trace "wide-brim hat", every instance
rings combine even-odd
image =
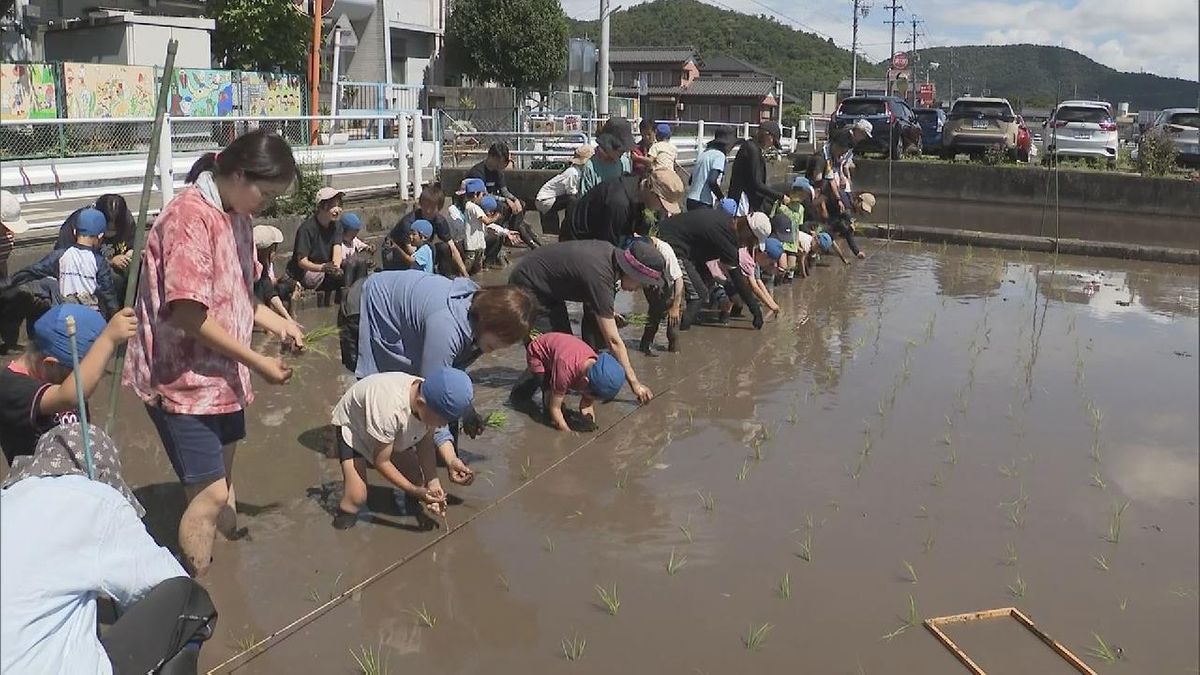
[[[674,215],[680,213],[681,209],[680,204],[685,192],[682,180],[673,169],[662,168],[652,171],[648,178],[650,190],[660,201],[665,211],[669,214]]]
[[[597,133],[597,137],[603,134],[611,134],[616,137],[620,144],[623,152],[627,152],[633,148],[635,143],[631,125],[628,119],[621,117],[609,117],[601,127]]]
[[[616,251],[616,259],[624,275],[634,278],[643,286],[653,288],[665,284],[665,260],[654,245],[642,240],[635,240],[627,248]]]

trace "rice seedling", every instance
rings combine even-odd
[[[952,437],[950,433],[945,433],[940,441],[947,446],[953,446],[953,442]]]
[[[1008,521],[1016,528],[1021,528],[1024,524],[1024,512],[1025,506],[1024,502],[1019,500],[1005,504],[1006,514]]]
[[[919,519],[929,519],[929,513],[927,507],[924,505],[919,505],[918,512],[915,517]]]
[[[623,489],[627,486],[628,482],[628,470],[626,469],[617,475],[617,478],[615,482],[615,487],[618,489]]]
[[[679,526],[679,529],[689,544],[693,543],[693,538],[690,529],[690,516],[689,514],[688,522]]]
[[[772,630],[773,626],[767,622],[757,627],[751,625],[747,635],[743,640],[746,650],[756,651],[760,649],[764,643],[768,633]]]
[[[1101,441],[1099,437],[1093,438],[1093,441],[1089,452],[1089,456],[1095,463],[1102,463],[1101,446]]]
[[[942,487],[943,483],[943,479],[941,473],[936,470],[929,484],[934,487]]]
[[[836,512],[840,512],[840,502],[836,501],[831,501],[827,503],[827,506]]]
[[[845,468],[849,477],[858,482],[862,474],[865,464],[862,457],[860,457],[856,464],[851,468],[848,464]]]
[[[494,487],[495,483],[492,477],[495,475],[495,472],[490,470],[485,470],[480,473],[480,477],[490,486]]]
[[[785,599],[790,599],[791,595],[790,578],[790,574],[786,572],[779,583],[778,590],[780,598]]]
[[[688,428],[689,430],[693,427],[694,423],[694,411],[690,409],[687,411],[688,419]]]
[[[922,544],[923,550],[924,553],[928,553],[933,549],[935,542],[935,538],[933,533],[929,533],[925,539]]]
[[[1002,562],[1006,566],[1014,566],[1018,561],[1018,555],[1015,546],[1011,541],[1006,543],[1005,557]]]
[[[1019,599],[1024,597],[1027,589],[1026,583],[1025,582],[1019,573],[1018,573],[1013,584],[1007,586],[1009,593],[1015,598]]]
[[[1000,474],[1008,478],[1015,479],[1019,479],[1021,475],[1020,470],[1017,465],[1017,461],[1013,460],[1010,464],[1000,466],[999,469]]]
[[[437,623],[437,617],[430,613],[423,602],[419,609],[413,607],[406,611],[411,614],[418,620],[419,624],[432,629]]]
[[[504,428],[508,422],[508,418],[505,412],[499,411],[494,411],[489,414],[485,420],[485,425],[494,428]]]
[[[873,446],[873,439],[868,435],[864,442],[864,446],[862,452],[860,453],[862,457],[867,457],[870,453]]]
[[[1114,502],[1112,512],[1110,516],[1108,534],[1105,541],[1115,544],[1119,543],[1120,538],[1123,515],[1130,503],[1128,500],[1122,503]]]
[[[957,451],[955,447],[951,446],[949,451],[944,461],[948,464],[953,466],[957,464],[958,459],[957,455]]]
[[[697,489],[697,494],[701,502],[703,509],[707,512],[711,512],[715,510],[716,499],[711,492],[703,493]]]
[[[1088,654],[1092,657],[1110,664],[1115,662],[1118,658],[1117,652],[1097,633],[1093,632],[1093,636],[1096,644],[1088,649]]]
[[[1122,612],[1126,610],[1127,606],[1127,598],[1123,598],[1120,602],[1119,604],[1119,608]]]
[[[498,574],[497,579],[500,583],[502,588],[507,591],[511,590],[509,580],[502,574]]]
[[[922,620],[916,606],[914,597],[909,595],[909,608],[907,617],[902,618],[903,623],[895,630],[883,636],[882,639],[886,641],[890,641],[896,637],[904,633],[911,628],[914,628],[920,625]]]
[[[761,441],[756,440],[753,444],[752,448],[753,450],[753,458],[755,462],[761,462],[763,457],[762,452],[761,445]]]
[[[1091,557],[1096,564],[1097,568],[1102,571],[1109,571],[1110,567],[1108,562],[1105,556],[1103,554]]]
[[[328,324],[316,328],[304,334],[304,341],[306,345],[311,345],[323,342],[332,337],[336,337],[340,335],[340,330],[336,325]]]
[[[253,632],[249,632],[233,641],[232,645],[235,650],[240,653],[250,652],[258,643],[259,639]]]
[[[812,514],[806,514],[805,519],[805,527],[810,531],[815,528],[814,518],[813,518]]]
[[[610,591],[599,585],[594,586],[595,590],[603,605],[610,615],[616,616],[621,604],[619,597],[617,585],[615,583]]]
[[[797,409],[794,404],[790,410],[790,412],[786,419],[786,422],[791,425],[796,425],[798,418],[798,413]]]
[[[908,576],[909,581],[914,584],[918,582],[918,576],[912,564],[905,560],[902,562],[904,566]]]
[[[519,475],[522,482],[528,482],[532,476],[531,465],[531,459],[527,456],[520,468],[520,471]]]
[[[586,639],[581,637],[576,633],[571,638],[563,638],[561,641],[561,647],[563,655],[568,661],[573,662],[580,660],[583,656],[585,652],[587,644]]]
[[[686,565],[687,561],[686,555],[681,555],[677,556],[674,548],[672,548],[669,559],[666,564],[666,570],[669,576],[673,576]]]
[[[386,659],[383,656],[381,648],[377,650],[364,646],[360,646],[358,651],[350,650],[350,653],[356,664],[358,671],[361,675],[385,675],[388,671]]]
[[[316,604],[332,601],[338,594],[337,588],[344,573],[339,573],[333,581],[329,588],[328,594],[323,596],[319,592],[316,588],[309,587],[309,591],[308,600]]]
[[[649,324],[648,315],[643,313],[630,313],[625,316],[626,323],[630,326],[643,328]]]
[[[736,475],[736,479],[739,481],[744,481],[748,477],[750,470],[751,465],[749,460],[745,460],[742,466],[739,470]]]
[[[945,414],[944,417],[947,424],[947,426],[952,428],[954,426],[953,421],[949,414]]]
[[[812,562],[813,557],[812,548],[812,538],[810,533],[803,540],[799,542],[800,551],[796,555],[806,562]]]
[[[1099,472],[1093,472],[1090,476],[1090,484],[1102,490],[1106,489],[1107,486],[1105,482]]]

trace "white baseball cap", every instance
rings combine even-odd
[[[0,190],[0,224],[15,234],[23,233],[29,229],[29,223],[21,215],[21,204],[18,198],[11,192],[7,190]]]
[[[267,248],[273,245],[282,243],[284,238],[281,230],[277,227],[266,225],[258,225],[253,228],[253,236],[255,245],[257,249],[262,249]]]
[[[865,119],[858,119],[853,123],[852,128],[863,132],[868,137],[873,137],[873,127],[871,123]]]
[[[772,231],[770,219],[765,213],[759,211],[751,214],[748,219],[748,223],[751,230],[760,243],[762,243],[771,236]]]

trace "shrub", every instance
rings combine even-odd
[[[1145,134],[1140,140],[1137,162],[1137,169],[1140,174],[1154,176],[1162,176],[1171,172],[1176,164],[1178,153],[1174,145],[1166,135],[1159,132]]]
[[[996,144],[989,147],[984,153],[982,159],[983,163],[990,166],[995,166],[1003,163],[1008,159],[1008,154],[1001,145]]]
[[[298,161],[298,177],[296,185],[292,192],[278,198],[263,212],[264,216],[273,217],[285,215],[308,214],[314,210],[316,202],[316,193],[325,185],[326,181],[320,162],[308,159]]]

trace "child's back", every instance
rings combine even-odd
[[[649,150],[648,155],[653,162],[653,170],[667,169],[674,170],[677,160],[678,150],[673,144],[666,140],[660,140],[652,144]]]
[[[486,214],[480,205],[472,201],[465,202],[466,250],[470,252],[481,251],[486,248],[485,225],[483,221]]]

